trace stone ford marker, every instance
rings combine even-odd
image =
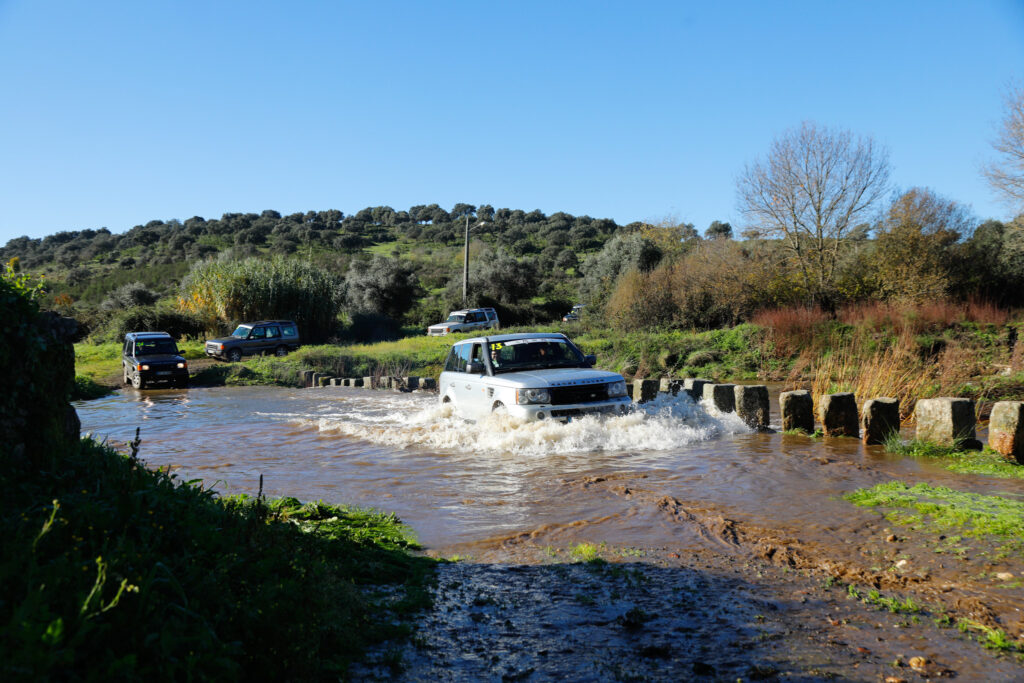
[[[916,439],[946,446],[972,446],[975,440],[975,406],[973,400],[965,398],[947,398],[919,399],[915,405]]]
[[[857,437],[859,433],[859,423],[856,399],[853,393],[844,392],[820,396],[819,402],[820,419],[825,436],[846,436]]]
[[[766,385],[734,385],[734,400],[736,413],[749,427],[763,431],[768,428],[770,407],[768,389]]]
[[[700,401],[703,396],[703,385],[710,384],[709,380],[689,378],[683,379],[683,388],[690,396],[694,401]]]
[[[866,401],[863,407],[861,418],[862,440],[865,444],[883,444],[893,434],[898,434],[900,430],[899,401],[894,398],[877,398]]]
[[[782,426],[783,431],[801,430],[808,434],[813,434],[815,423],[813,409],[813,400],[810,392],[806,390],[793,390],[795,391],[782,392],[779,397]]]
[[[702,388],[702,399],[710,401],[715,408],[722,412],[735,412],[735,385],[731,384],[715,384],[705,383]]]
[[[1024,465],[1024,401],[1002,401],[995,403],[990,417],[988,442],[991,447],[1007,459]]]
[[[633,382],[634,389],[633,394],[633,400],[639,403],[644,403],[657,397],[660,385],[660,381],[656,379],[635,379]]]

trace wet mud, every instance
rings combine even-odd
[[[434,608],[420,617],[414,642],[384,646],[355,677],[387,680],[922,680],[956,676],[960,680],[1024,681],[1024,663],[1016,656],[984,649],[982,627],[1001,630],[1011,639],[1024,639],[1024,558],[981,539],[943,538],[891,524],[879,510],[858,508],[841,497],[854,490],[895,479],[1023,500],[1024,481],[950,473],[935,463],[889,455],[855,440],[753,433],[732,415],[719,415],[684,398],[664,398],[632,416],[519,426],[500,418],[473,426],[437,406],[433,397],[342,389],[300,390],[248,387],[148,392],[129,391],[78,406],[85,429],[126,442],[141,425],[145,460],[172,467],[184,478],[202,478],[223,492],[253,492],[262,473],[267,493],[392,509],[415,530],[429,555],[459,560],[440,564]],[[980,626],[963,632],[952,626],[963,620]]]

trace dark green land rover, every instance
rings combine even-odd
[[[124,384],[130,384],[137,389],[143,389],[151,385],[161,383],[170,384],[176,387],[188,387],[189,375],[187,361],[180,353],[173,338],[167,332],[133,332],[125,335],[122,360]]]
[[[292,321],[280,320],[241,323],[228,337],[206,340],[205,351],[208,356],[224,359],[233,362],[239,362],[244,355],[256,355],[271,354],[282,356],[300,347],[300,340],[296,324]]]

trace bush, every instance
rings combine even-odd
[[[182,282],[178,306],[180,310],[198,316],[211,330],[217,326],[264,319],[290,319],[298,323],[303,339],[312,342],[323,341],[336,331],[342,300],[342,279],[327,270],[303,261],[276,256],[271,258],[250,258],[238,261],[224,260],[202,262],[195,266]]]
[[[197,316],[152,306],[144,307],[140,306],[121,311],[109,319],[99,332],[93,335],[97,341],[122,342],[127,333],[137,331],[161,331],[166,332],[176,339],[203,336],[207,330],[206,324]]]

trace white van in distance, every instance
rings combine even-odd
[[[445,322],[430,326],[427,330],[427,336],[442,336],[455,332],[465,332],[490,328],[495,329],[499,328],[498,316],[494,308],[478,308],[452,311]]]

